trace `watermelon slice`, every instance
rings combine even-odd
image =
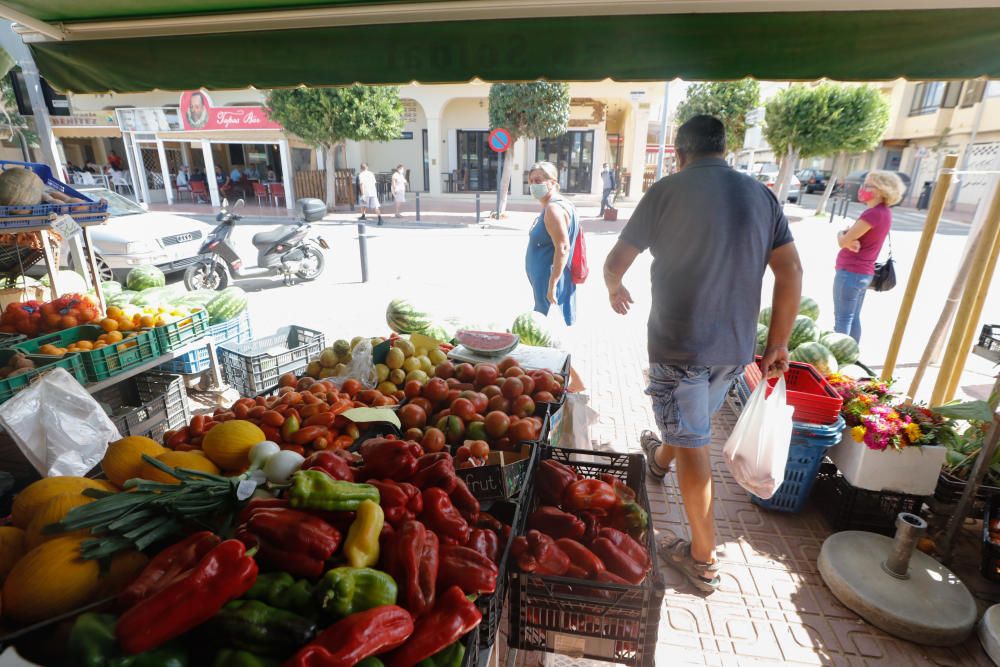
[[[502,356],[513,350],[519,344],[519,336],[513,333],[461,330],[456,333],[455,339],[470,351],[486,356]]]

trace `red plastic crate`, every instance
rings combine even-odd
[[[793,421],[827,425],[836,422],[842,407],[843,399],[812,365],[800,362],[790,362],[790,368],[785,375],[788,398],[788,403],[794,407]],[[752,393],[763,377],[760,367],[756,363],[747,365],[745,372],[745,380]],[[768,381],[770,388],[774,386],[776,378]]]

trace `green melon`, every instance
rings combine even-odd
[[[789,356],[790,360],[810,364],[823,376],[828,376],[837,372],[839,367],[836,358],[830,350],[820,343],[816,342],[805,342],[794,349]]]
[[[454,325],[446,321],[436,321],[420,333],[439,341],[448,342],[452,341],[455,337],[457,329]]]
[[[155,266],[150,265],[132,268],[126,278],[126,287],[130,290],[140,291],[147,290],[151,288],[162,287],[166,286],[166,281],[164,273]]]
[[[757,327],[755,353],[758,355],[763,355],[766,345],[769,332],[768,327],[762,324],[758,324]]]
[[[819,342],[830,350],[836,358],[839,365],[844,366],[850,365],[857,361],[860,355],[858,343],[850,336],[846,334],[830,332],[821,336]]]
[[[102,292],[106,298],[107,298],[123,291],[123,286],[118,281],[105,281],[101,283]]]
[[[216,324],[234,319],[240,315],[247,307],[248,298],[244,290],[235,286],[231,286],[217,293],[216,297],[207,303],[205,307],[209,315],[209,324]]]
[[[32,170],[24,168],[9,168],[0,172],[0,205],[7,206],[23,205],[32,206],[40,204],[43,199],[44,183]]]
[[[131,301],[132,304],[143,307],[148,306],[154,306],[169,305],[171,301],[184,291],[183,285],[178,283],[170,286],[154,287],[140,291]]]
[[[204,307],[221,293],[214,290],[201,289],[181,294],[172,300],[170,305],[182,306],[190,308],[193,307]]]
[[[803,344],[811,342],[818,342],[820,331],[814,320],[804,315],[800,315],[796,317],[790,337],[788,346],[790,350],[794,350]]]
[[[422,333],[432,325],[432,318],[428,313],[418,310],[408,301],[404,299],[394,299],[389,304],[386,311],[386,322],[391,330],[399,334]]]
[[[798,311],[800,315],[806,316],[813,320],[814,322],[818,320],[820,313],[819,305],[815,300],[807,296],[803,296],[801,299],[799,309]]]
[[[538,312],[532,311],[518,316],[511,325],[510,332],[519,335],[521,343],[531,346],[548,347],[553,346],[553,339],[544,317]]]
[[[770,326],[772,311],[772,307],[766,307],[760,311],[758,319],[758,323],[768,327]]]
[[[123,290],[107,299],[107,306],[116,306],[120,308],[130,304],[132,299],[138,295],[138,292],[129,290]]]

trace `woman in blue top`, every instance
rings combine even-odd
[[[576,319],[575,298],[576,287],[571,278],[571,263],[577,235],[580,231],[575,210],[571,203],[562,197],[559,191],[558,171],[551,162],[538,162],[533,165],[529,173],[530,193],[541,203],[542,211],[531,227],[525,261],[526,272],[534,294],[534,310],[544,315],[548,314],[550,305],[555,304],[560,308],[566,325],[573,325]]]

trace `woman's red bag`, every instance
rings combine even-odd
[[[577,237],[574,246],[573,256],[571,262],[571,278],[574,284],[583,284],[586,280],[589,274],[589,268],[587,260],[583,229],[579,229]]]

